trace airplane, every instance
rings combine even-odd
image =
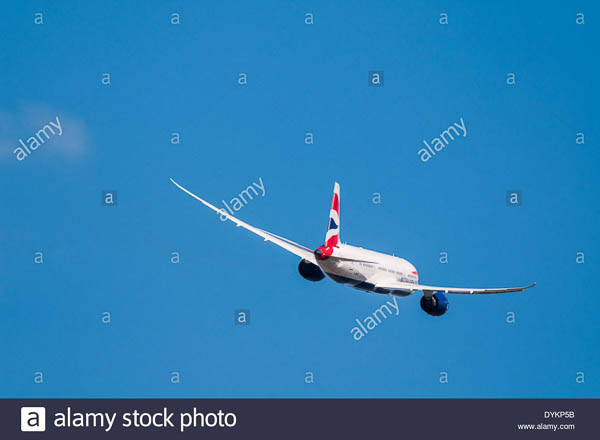
[[[405,259],[349,245],[340,241],[340,185],[335,182],[325,243],[314,250],[282,237],[250,225],[232,216],[223,209],[218,208],[189,191],[171,178],[171,182],[180,189],[206,206],[241,227],[263,238],[265,242],[270,242],[301,258],[298,267],[299,273],[304,279],[314,282],[321,281],[327,276],[335,282],[364,291],[401,297],[406,297],[417,291],[424,292],[419,305],[430,316],[442,316],[448,311],[449,303],[445,294],[487,294],[517,292],[534,287],[536,283],[523,287],[501,288],[465,288],[443,287],[419,284],[419,276],[415,267]]]

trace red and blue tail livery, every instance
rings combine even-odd
[[[328,228],[325,241],[325,247],[337,247],[340,243],[340,188],[339,183],[335,182],[329,218]]]

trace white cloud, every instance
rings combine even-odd
[[[51,159],[73,159],[81,157],[88,147],[89,135],[85,122],[59,110],[53,108],[45,104],[36,104],[34,105],[24,105],[14,112],[10,112],[0,109],[0,160],[17,160],[13,151],[20,146],[19,139],[26,140],[51,121],[56,122],[56,118],[59,118],[62,131],[61,135],[54,135],[36,150],[31,153],[31,158],[35,157]]]

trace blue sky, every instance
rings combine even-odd
[[[0,18],[0,186],[0,353],[0,397],[600,397],[598,230],[598,13],[596,2],[504,2],[497,6],[452,2],[344,2],[343,7],[321,2],[265,2],[255,5],[214,2],[149,2],[143,7],[117,2],[20,2],[5,6]],[[539,284],[524,294],[450,297],[450,311],[440,319],[427,316],[419,307],[420,293],[399,301],[399,315],[385,321],[359,342],[350,336],[355,318],[365,318],[389,298],[353,290],[328,281],[312,284],[299,277],[296,257],[228,223],[174,187],[169,176],[214,203],[229,199],[261,177],[267,191],[237,213],[242,220],[315,248],[323,243],[333,182],[341,183],[341,235],[344,242],[403,256],[418,268],[421,282],[449,286],[488,287]],[[65,130],[19,162],[11,150],[58,115]],[[423,164],[418,149],[462,117],[468,132]],[[368,71],[384,70],[384,87],[368,87]],[[234,326],[235,309],[250,309],[250,326]],[[506,190],[521,190],[523,206],[507,207]],[[117,190],[118,206],[101,206],[102,190]],[[44,13],[44,25],[33,24],[34,13]],[[181,25],[169,24],[172,12],[180,13]],[[247,73],[248,85],[237,85],[238,73]],[[181,264],[170,264],[172,251],[180,252]],[[314,25],[303,24],[306,12],[314,13]],[[305,132],[315,133],[313,145],[304,144]],[[181,144],[170,144],[172,132],[180,132]],[[515,73],[516,85],[506,85],[507,73]],[[439,264],[440,252],[448,252],[449,264]],[[574,23],[578,12],[585,13],[585,25]],[[111,74],[111,85],[100,84],[104,72]],[[43,252],[44,264],[32,262],[37,251]],[[33,383],[37,371],[43,372],[44,384]],[[113,322],[102,324],[102,313],[109,311]],[[440,13],[447,13],[449,25],[439,25]],[[576,133],[584,132],[585,144],[576,144]],[[577,252],[584,252],[585,264],[576,264]],[[174,370],[180,374],[180,384],[170,382]],[[508,312],[515,313],[515,324],[505,322]],[[381,204],[372,203],[373,193],[381,193]],[[314,383],[305,383],[306,372],[314,373]],[[448,373],[448,383],[440,384],[440,372]],[[585,383],[575,383],[578,372],[584,372]]]

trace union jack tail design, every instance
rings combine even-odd
[[[339,184],[335,181],[333,195],[330,213],[329,218],[328,228],[325,241],[325,246],[330,247],[337,247],[341,243],[340,240],[340,188]]]

